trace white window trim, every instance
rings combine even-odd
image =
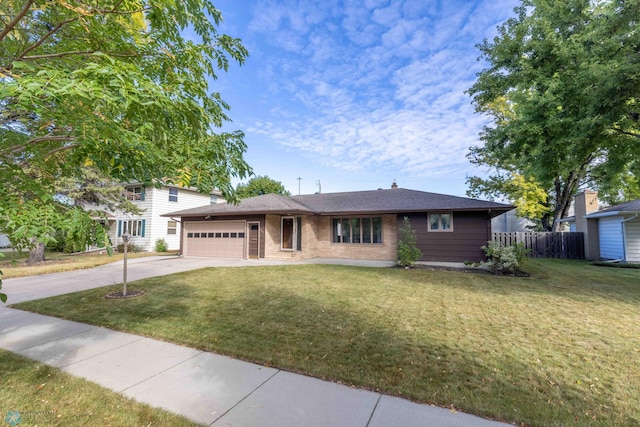
[[[179,193],[177,188],[169,188],[168,193],[169,191],[168,201],[170,202],[177,203],[178,201],[178,195]],[[175,191],[175,194],[172,194],[172,191]],[[172,197],[175,197],[175,200],[172,200]]]
[[[170,234],[171,236],[179,234],[177,232],[177,221],[172,220],[168,220],[167,223],[167,233],[168,237]],[[170,233],[169,231],[173,229],[174,233]],[[171,226],[170,223],[174,222],[174,226]]]
[[[427,216],[427,231],[437,233],[446,233],[454,231],[454,220],[453,211],[444,211],[442,212],[429,212]],[[441,215],[444,214],[450,214],[450,229],[431,229],[431,215]],[[441,222],[439,219],[439,224],[441,227]]]
[[[332,216],[330,220],[331,234],[331,244],[337,244],[352,245],[356,246],[361,245],[385,245],[384,232],[384,216],[355,215],[355,216],[348,215],[346,216]],[[371,242],[362,242],[355,243],[351,241],[346,243],[342,241],[336,243],[334,240],[334,227],[333,223],[334,219],[339,219],[340,221],[337,225],[337,234],[340,238],[342,240],[342,219],[360,219],[361,235],[362,237],[362,219],[366,218],[371,219],[370,232],[371,230]],[[380,242],[373,242],[374,238],[374,230],[373,219],[380,218]],[[353,240],[353,234],[351,226],[349,226],[350,232],[350,240]]]
[[[141,186],[133,186],[125,187],[125,195],[127,200],[132,201],[143,201],[144,199],[144,187],[140,185]],[[137,193],[136,190],[140,190]]]

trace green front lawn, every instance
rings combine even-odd
[[[207,269],[132,282],[128,289],[145,289],[145,296],[127,300],[105,300],[104,295],[120,289],[120,285],[17,305],[21,308],[153,337],[281,368],[502,420],[527,425],[640,425],[640,270],[600,268],[580,261],[534,260],[524,265],[531,278],[500,277],[447,271],[362,268],[342,266],[310,265]]]
[[[59,370],[0,349],[0,425],[37,426],[190,426],[198,425],[183,417],[140,403],[87,381],[64,373]]]

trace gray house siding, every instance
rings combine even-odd
[[[600,246],[600,257],[604,259],[615,260],[624,259],[623,233],[622,224],[622,218],[618,216],[614,217],[598,218],[598,231]]]
[[[640,262],[640,219],[636,219],[625,223],[626,239],[626,262]]]

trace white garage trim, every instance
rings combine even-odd
[[[184,223],[184,247],[183,251],[185,256],[217,257],[224,258],[245,258],[246,225],[246,221],[193,221]]]

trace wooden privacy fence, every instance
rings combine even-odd
[[[528,251],[527,256],[531,258],[557,258],[584,259],[584,237],[582,232],[497,232],[492,234],[495,242],[505,246],[513,245],[517,243],[523,243],[525,247]]]

